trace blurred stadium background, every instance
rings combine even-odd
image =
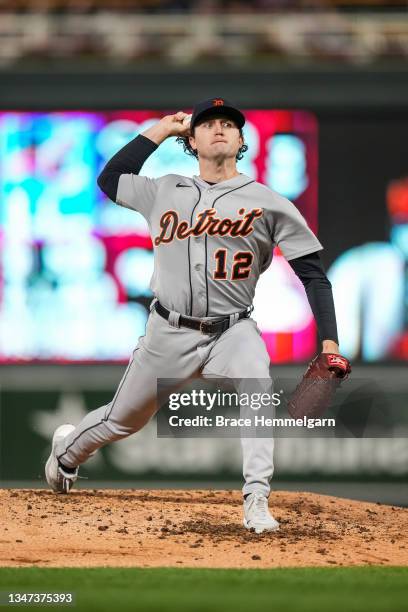
[[[351,0],[166,1],[160,0],[0,0],[0,475],[2,486],[43,486],[43,461],[55,426],[68,420],[77,423],[87,411],[110,401],[137,339],[143,332],[151,297],[148,286],[152,269],[151,244],[143,218],[108,201],[96,186],[96,176],[113,153],[165,113],[189,110],[196,101],[215,95],[232,99],[245,110],[248,119],[244,133],[250,148],[238,168],[290,198],[301,210],[325,247],[322,256],[334,289],[341,351],[354,362],[354,380],[368,380],[391,401],[408,404],[407,362],[408,358],[408,4],[399,1]],[[408,439],[391,435],[387,438],[277,439],[275,488],[298,488],[408,505]],[[85,485],[174,486],[240,486],[241,457],[238,440],[157,440],[154,420],[141,433],[105,449],[84,466]],[[316,331],[303,289],[277,250],[272,267],[260,279],[254,312],[269,350],[272,376],[299,376],[317,349]],[[172,139],[162,145],[141,172],[156,177],[168,172],[195,173],[196,165]]]

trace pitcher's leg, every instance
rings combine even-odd
[[[254,428],[252,437],[241,437],[241,443],[243,462],[244,485],[242,490],[244,496],[257,491],[268,497],[270,492],[270,482],[272,478],[274,469],[273,457],[274,443],[273,437],[266,437],[265,431]],[[260,394],[267,393],[270,398],[273,393],[273,382],[270,377],[268,368],[268,376],[264,366],[260,366],[258,357],[254,355],[256,363],[251,368],[247,367],[247,377],[239,379],[238,389],[240,394],[244,393],[253,398],[258,398]],[[253,421],[256,412],[250,407],[246,406],[241,410],[242,416],[248,417]],[[272,406],[265,415],[266,408],[263,408],[262,413],[269,418],[274,417],[274,410]]]
[[[274,469],[273,458],[274,442],[273,438],[241,438],[241,443],[243,458],[243,474],[245,482],[242,491],[244,496],[259,490],[266,498],[270,493],[270,482],[272,478]]]
[[[169,327],[171,326],[153,310],[149,317],[145,335],[139,341],[113,399],[110,403],[91,412],[85,417],[72,433],[56,444],[57,459],[67,467],[75,467],[83,463],[99,448],[109,443],[128,436],[140,430],[150,419],[160,406],[157,400],[157,378],[186,379],[198,372],[201,362],[197,349],[197,332]]]
[[[72,433],[58,443],[56,448],[58,460],[67,467],[75,467],[85,462],[96,450],[109,443],[118,440],[138,431],[146,424],[156,410],[157,373],[148,368],[146,362],[142,363],[142,349],[136,349],[133,353],[128,365],[111,402],[88,413]]]
[[[202,371],[203,376],[222,376],[232,379],[237,379],[237,392],[242,393],[268,393],[272,396],[273,384],[269,373],[270,359],[256,323],[253,319],[241,320],[224,333],[214,345]],[[243,474],[245,482],[242,490],[244,495],[257,491],[268,497],[270,490],[270,481],[273,475],[274,468],[273,459],[274,441],[272,437],[268,438],[253,437],[249,438],[241,438],[241,443],[243,458]]]

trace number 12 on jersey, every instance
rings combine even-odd
[[[252,252],[246,251],[239,251],[234,254],[230,280],[243,280],[249,278],[250,270],[254,256]],[[214,280],[227,280],[227,249],[217,249],[214,254],[214,257],[216,261],[216,267],[213,273]]]

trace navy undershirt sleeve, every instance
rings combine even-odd
[[[338,345],[338,339],[336,318],[332,290],[332,286],[325,273],[318,251],[301,257],[290,260],[289,263],[296,274],[300,279],[304,286],[309,303],[317,325],[319,338],[321,342],[328,339],[335,341]]]
[[[114,202],[116,201],[119,179],[121,174],[138,174],[147,158],[157,149],[158,145],[148,138],[140,134],[115,154],[106,165],[100,175],[98,176],[97,183],[101,190]]]

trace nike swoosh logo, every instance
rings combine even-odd
[[[190,185],[182,184],[183,183],[178,183],[177,182],[176,187],[191,187]]]

